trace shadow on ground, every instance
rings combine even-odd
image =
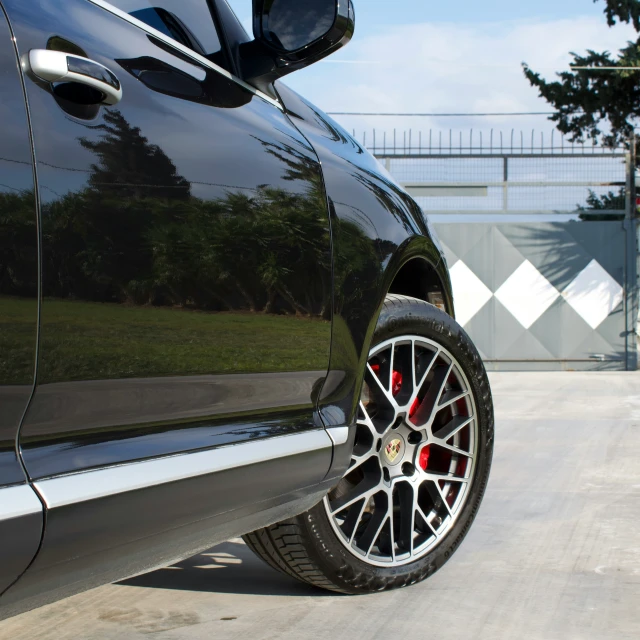
[[[257,595],[288,596],[327,596],[331,593],[300,582],[271,568],[261,560],[242,542],[233,540],[223,543],[191,558],[166,568],[119,582],[121,585],[161,589]]]

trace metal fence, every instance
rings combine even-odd
[[[628,176],[630,172],[629,157],[626,147],[610,148],[599,145],[570,143],[561,135],[537,135],[535,131],[529,136],[513,131],[507,136],[490,132],[488,139],[479,132],[454,136],[453,132],[435,134],[431,131],[424,135],[404,132],[400,145],[397,134],[387,145],[387,135],[369,135],[373,144],[371,150],[419,202],[427,212],[479,212],[546,213],[585,213],[596,210],[602,215],[623,215],[629,204],[626,200]],[[363,133],[363,144],[368,139]]]
[[[436,227],[447,256],[452,277],[458,317],[477,344],[490,369],[635,369],[637,360],[637,250],[635,212],[635,143],[612,149],[598,144],[573,144],[558,135],[493,134],[416,133],[408,131],[401,136],[369,135],[370,150],[417,200]]]

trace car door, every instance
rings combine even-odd
[[[331,442],[315,412],[317,396],[327,372],[330,346],[331,270],[329,221],[320,166],[313,150],[276,103],[231,75],[229,59],[206,1],[152,0],[69,0],[65,2],[5,0],[24,64],[26,89],[32,120],[42,214],[42,307],[37,389],[19,436],[25,467],[47,506],[47,529],[39,557],[18,587],[29,597],[43,591],[84,588],[165,562],[201,547],[215,523],[245,520],[255,511],[272,509],[321,482],[331,463]],[[83,74],[88,67],[77,56],[105,66],[101,77],[121,88],[121,100],[112,106],[96,104],[96,89],[78,82],[51,82],[30,56],[64,51]]]
[[[38,235],[32,157],[28,123],[17,57],[7,21],[0,5],[0,137],[0,594],[25,570],[37,551],[42,531],[42,505],[34,492],[29,486],[17,455],[16,440],[19,426],[33,389],[35,373],[38,315]]]

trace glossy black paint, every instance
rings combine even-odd
[[[321,395],[322,417],[326,425],[352,424],[355,418],[362,377],[370,342],[384,296],[391,290],[393,281],[403,266],[412,260],[422,261],[425,269],[435,275],[450,314],[453,308],[449,276],[441,253],[432,239],[423,213],[416,203],[391,177],[375,158],[329,117],[279,81],[275,86],[294,123],[313,145],[322,163],[324,180],[328,194],[332,228],[334,276],[334,316],[330,372]]]
[[[268,95],[275,96],[274,85],[275,81],[295,71],[306,67],[330,55],[346,45],[352,38],[355,27],[355,12],[351,0],[271,0],[253,0],[253,29],[255,40],[248,42],[232,43],[232,50],[237,46],[239,52],[240,70],[245,80]]]
[[[38,513],[0,521],[0,596],[22,574],[37,551],[41,540],[43,523],[42,513]]]
[[[335,477],[323,481],[331,462],[331,448],[296,456],[285,460],[276,460],[161,486],[48,511],[46,533],[41,550],[29,570],[0,600],[0,619],[99,585],[167,565],[200,552],[217,543],[296,514],[316,504],[335,481]]]
[[[123,101],[113,109],[84,104],[74,85],[52,86],[30,76],[26,80],[36,150],[42,225],[42,301],[38,386],[19,438],[26,467],[33,479],[331,426],[353,425],[364,365],[380,307],[387,291],[428,291],[414,277],[436,285],[452,313],[451,291],[445,264],[419,208],[377,162],[332,120],[284,86],[277,87],[287,113],[165,43],[84,0],[66,0],[64,15],[54,0],[5,0],[21,53],[46,46],[93,59],[111,70],[123,87]],[[348,466],[355,431],[345,444],[334,448],[48,511],[43,545],[29,571],[2,597],[0,617],[182,558],[219,541],[299,513],[318,501]],[[229,42],[217,55],[238,72],[246,71],[242,56],[252,52],[240,28],[219,10],[217,17]]]
[[[13,22],[20,52],[48,45],[81,54],[111,69],[122,84],[123,98],[116,108],[87,109],[56,96],[54,87],[30,77],[27,81],[42,205],[43,235],[42,303],[38,388],[20,434],[25,465],[32,478],[234,442],[264,436],[264,423],[274,435],[314,427],[317,394],[328,369],[330,340],[331,268],[329,219],[320,166],[312,147],[277,107],[119,18],[83,0],[67,1],[63,20],[56,3],[6,1],[6,7]],[[205,387],[189,383],[195,376]],[[267,376],[258,384],[251,376]],[[158,406],[167,408],[164,420]]]
[[[235,376],[194,376],[124,380],[106,380],[49,384],[42,387],[29,415],[29,437],[23,439],[22,447],[31,473],[39,478],[54,476],[79,468],[88,469],[122,463],[129,460],[150,458],[284,435],[314,428],[309,419],[309,390],[325,372],[251,374]],[[74,399],[74,412],[71,416],[66,409],[70,396]]]
[[[0,6],[0,123],[2,130],[0,149],[0,486],[25,482],[25,477],[16,455],[16,435],[34,385],[38,313],[38,233],[32,157],[27,117],[17,56],[12,43],[10,29]]]

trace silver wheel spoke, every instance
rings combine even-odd
[[[469,482],[469,479],[451,474],[446,474],[428,473],[428,472],[423,475],[425,475],[425,479],[432,482],[437,484],[438,481],[451,482],[456,482],[466,484]]]
[[[351,535],[349,541],[350,544],[352,544],[363,516],[365,510],[369,501],[370,500],[365,498],[361,507],[359,510],[357,518]]]
[[[421,517],[425,523],[436,537],[440,536],[439,535],[437,530],[432,526],[423,510],[422,509],[418,504],[417,506],[417,510]]]
[[[448,392],[447,394],[443,394],[446,396],[451,393],[451,397],[445,397],[441,399],[436,409],[437,412],[447,407],[468,396],[470,391],[466,391],[460,392]]]
[[[477,454],[477,413],[471,388],[460,365],[446,349],[431,340],[417,336],[403,336],[388,340],[372,349],[365,371],[366,393],[359,405],[356,445],[344,480],[325,500],[326,511],[336,534],[350,552],[369,563],[383,567],[398,566],[415,561],[441,542],[452,527],[465,503],[474,474]]]
[[[359,485],[354,488],[353,491],[335,502],[339,504],[333,506],[331,513],[333,514],[337,514],[360,501],[364,498],[365,500],[371,497],[380,488],[376,486],[372,489],[365,490],[361,492],[355,492]],[[353,493],[357,493],[357,495],[353,495]]]
[[[441,441],[445,441],[456,435],[461,430],[468,425],[474,420],[474,416],[469,417],[461,416],[455,416],[451,421],[433,433],[434,438]]]
[[[360,402],[359,405],[362,412],[364,416],[364,419],[357,421],[361,424],[365,425],[371,430],[372,434],[376,435],[377,433],[374,425],[364,404],[364,403]]]
[[[360,401],[360,410],[365,418],[358,419],[357,423],[358,427],[365,427],[369,432],[372,439],[372,444],[369,450],[359,455],[354,452],[352,456],[351,464],[348,471],[350,473],[369,460],[374,453],[376,443],[379,436],[368,413],[364,404]]]
[[[452,361],[443,377],[440,383],[439,379],[439,386],[437,392],[437,396],[432,409],[431,410],[431,415],[429,419],[429,426],[431,426],[437,414],[445,406],[440,406],[441,399],[445,391],[446,385],[453,368],[453,361]]]
[[[427,378],[431,372],[435,362],[436,362],[440,353],[439,348],[437,351],[426,370],[422,376],[420,382],[416,383],[415,354],[415,341],[413,344],[413,350],[414,354],[412,370],[413,370],[413,379],[414,389],[410,399],[406,406],[410,409],[418,396],[425,383]]]
[[[396,559],[395,546],[395,530],[393,514],[393,488],[388,492],[387,520],[388,519],[390,523],[390,539],[392,560],[395,564]]]
[[[368,546],[367,552],[366,553],[366,557],[369,557],[373,548],[373,547],[381,534],[382,530],[384,527],[388,519],[388,514],[385,515],[380,524],[377,528],[374,534],[371,542]]]
[[[474,456],[470,453],[460,448],[450,445],[443,441],[439,440],[435,440],[431,443],[456,454],[464,456],[468,458],[473,459]]]
[[[434,503],[437,506],[441,505],[444,506],[448,514],[448,515],[452,515],[451,510],[446,500],[445,496],[443,496],[441,489],[439,485],[438,481],[428,481],[427,483],[429,492]]]
[[[378,389],[383,393],[386,399],[390,404],[393,408],[397,409],[397,405],[394,398],[390,393],[384,386],[381,380],[373,370],[367,362],[367,369],[369,374],[373,379],[376,384]]]
[[[348,473],[352,472],[365,463],[372,457],[373,457],[373,453],[370,452],[362,456],[352,456],[351,464],[348,469]]]
[[[438,412],[439,408],[438,406],[442,395],[444,391],[453,366],[453,361],[449,366],[441,365],[433,367],[433,371],[434,375],[426,394],[415,414],[417,424],[425,424],[430,426]]]

